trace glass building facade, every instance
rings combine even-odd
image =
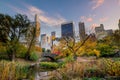
[[[66,23],[61,25],[61,36],[64,37],[74,37],[74,27],[73,22],[69,23]]]

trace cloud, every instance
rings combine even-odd
[[[88,19],[87,17],[87,22],[92,22],[93,20],[93,19],[89,17]]]
[[[55,17],[47,15],[48,14],[44,11],[34,6],[26,4],[24,4],[22,5],[26,8],[22,9],[15,6],[9,5],[10,8],[12,8],[12,10],[18,13],[27,15],[29,19],[33,21],[35,16],[35,14],[37,14],[39,18],[40,21],[47,25],[52,26],[60,25],[62,23],[66,21],[67,20],[60,15],[59,14],[54,16]]]
[[[100,22],[104,22],[108,20],[108,17],[104,17],[99,19]]]
[[[92,22],[93,20],[93,18],[91,17],[82,16],[80,17],[81,21],[86,22]]]
[[[105,0],[92,0],[93,5],[94,4],[92,8],[93,10],[99,7],[103,4]]]
[[[118,5],[120,5],[120,0],[118,0]]]

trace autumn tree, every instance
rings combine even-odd
[[[90,38],[91,34],[87,36],[86,39],[80,42],[81,41],[76,41],[76,39],[71,37],[65,37],[61,39],[61,44],[62,42],[61,46],[62,44],[61,48],[63,55],[64,53],[68,56],[71,55],[71,57],[72,55],[75,60],[77,58],[77,54],[79,50],[86,42],[89,38]]]

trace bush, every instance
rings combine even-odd
[[[65,58],[65,63],[73,62],[74,60],[73,56],[69,56]]]
[[[103,59],[103,62],[102,60],[104,67],[103,68],[106,74],[110,76],[120,76],[120,61],[114,61],[110,59]]]
[[[113,54],[114,54],[115,47],[113,46],[112,46],[105,44],[101,44],[103,43],[99,44],[98,43],[97,50],[101,51],[100,52],[100,56],[103,57],[108,57]]]
[[[44,48],[42,48],[42,52],[46,52],[46,49]]]
[[[30,53],[30,60],[35,61],[36,61],[40,58],[38,56],[35,52],[31,52],[33,53]]]
[[[20,44],[18,47],[17,54],[16,52],[16,57],[22,58],[26,58],[25,57],[27,50],[27,49],[24,45]]]
[[[3,44],[3,43],[0,42],[0,59],[7,59],[8,57],[6,52],[6,48]]]
[[[40,66],[44,68],[51,69],[55,69],[59,67],[59,64],[54,62],[40,62]]]

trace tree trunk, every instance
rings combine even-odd
[[[12,56],[12,60],[14,63],[15,59],[15,54],[13,52]]]
[[[32,47],[33,41],[34,43],[34,38],[35,38],[33,34],[33,37],[31,41],[28,49],[26,55],[26,59],[29,60],[30,58],[30,51]]]

